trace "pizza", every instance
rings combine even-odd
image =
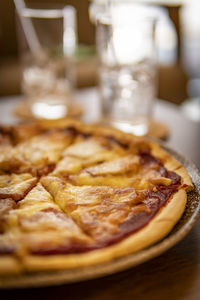
[[[78,121],[69,120],[56,123],[41,122],[4,127],[0,127],[0,271],[1,275],[50,270],[71,269],[101,264],[142,250],[164,238],[172,229],[181,217],[184,211],[187,200],[187,192],[193,189],[193,185],[187,172],[179,162],[157,144],[146,138],[137,137],[111,128],[84,124]]]

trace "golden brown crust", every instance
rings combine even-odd
[[[23,268],[21,261],[18,260],[15,256],[9,255],[8,254],[6,255],[0,256],[0,275],[4,275],[17,274],[21,272],[22,272]]]

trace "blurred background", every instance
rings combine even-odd
[[[156,12],[159,16],[159,25],[156,32],[156,37],[159,65],[159,78],[158,97],[180,105],[187,100],[194,101],[200,97],[200,20],[199,16],[200,8],[200,1],[155,0],[141,0],[150,6],[154,5]],[[59,3],[73,5],[77,11],[78,48],[76,52],[76,68],[77,88],[93,86],[97,85],[97,61],[95,51],[95,15],[105,5],[105,1],[101,0],[92,1],[84,0],[59,0]],[[1,1],[0,8],[0,96],[13,95],[21,94],[20,83],[22,74],[22,70],[19,61],[19,47],[17,41],[17,32],[15,6],[13,0]],[[55,3],[55,0],[33,0],[32,3]]]

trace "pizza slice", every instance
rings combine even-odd
[[[91,239],[79,227],[71,218],[62,212],[60,208],[53,200],[52,196],[43,187],[40,183],[28,193],[24,199],[18,202],[15,206],[6,199],[1,199],[4,203],[0,212],[3,211],[4,220],[0,218],[0,223],[4,222],[6,225],[0,237],[0,252],[2,256],[1,262],[6,257],[8,261],[8,253],[10,256],[10,266],[13,262],[13,266],[20,265],[17,261],[21,261],[21,269],[24,267],[26,259],[29,255],[46,255],[74,251],[82,244],[89,243]],[[5,270],[5,263],[0,266],[0,273],[5,271],[8,273],[10,269]],[[17,266],[16,271],[19,270]]]
[[[53,196],[56,202],[66,214],[70,216],[77,223],[80,228],[92,238],[92,243],[82,245],[79,254],[69,252],[67,256],[49,256],[46,262],[42,261],[42,256],[31,256],[28,266],[32,269],[41,262],[44,269],[74,268],[104,262],[117,257],[133,253],[150,245],[156,241],[158,236],[161,238],[174,226],[174,220],[178,220],[183,213],[186,202],[186,193],[184,189],[179,189],[177,185],[170,186],[158,185],[142,191],[138,191],[133,188],[129,187],[93,186],[74,186],[68,183],[64,183],[63,179],[51,176],[43,177],[41,181],[45,187]]]
[[[183,167],[180,168],[180,164],[175,168],[170,168],[170,156],[167,160],[155,158],[150,151],[142,151],[137,154],[129,154],[125,156],[115,159],[110,160],[106,162],[100,163],[91,167],[83,169],[77,174],[73,174],[68,177],[68,180],[72,183],[76,185],[104,185],[105,180],[107,185],[114,186],[130,186],[140,190],[158,185],[169,186],[176,183],[183,186],[189,191],[193,186],[189,177]],[[163,156],[166,156],[163,151]],[[169,169],[165,168],[169,166]]]
[[[25,196],[36,184],[38,180],[37,178],[28,173],[25,173],[21,174],[8,174],[0,175],[0,199],[5,198],[11,198],[16,201],[17,201],[25,197]]]
[[[48,132],[38,136],[34,137],[29,140],[19,144],[16,148],[16,152],[20,157],[23,163],[21,167],[21,170],[25,169],[32,170],[36,169],[39,173],[39,175],[44,173],[48,173],[52,168],[54,168],[59,159],[61,158],[62,152],[71,142],[73,138],[71,134],[67,132],[62,132],[54,131],[48,134]]]
[[[62,155],[63,158],[59,161],[53,173],[55,175],[60,175],[66,176],[70,174],[74,174],[78,173],[83,169],[89,166],[99,164],[97,163],[108,161],[114,158],[116,158],[123,154],[124,154],[123,150],[115,149],[118,147],[112,147],[105,139],[101,138],[96,139],[92,138],[84,138],[79,136],[74,143],[65,150]]]
[[[6,171],[10,171],[11,159],[12,161],[13,156],[13,152],[14,148],[10,137],[7,133],[3,132],[1,132],[1,127],[0,130],[0,168],[0,174]],[[18,161],[16,160],[11,162],[14,166],[15,167],[19,165]]]

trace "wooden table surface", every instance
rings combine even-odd
[[[181,299],[188,300],[195,300],[200,299],[200,223],[199,221],[185,239],[162,255],[152,260],[141,265],[120,273],[102,278],[88,281],[55,287],[16,290],[8,290],[0,292],[0,299],[18,299],[35,300],[46,299],[50,300],[61,299],[65,299],[110,300],[114,299],[125,300],[133,299],[138,300],[166,300],[164,299],[177,300]],[[170,127],[170,135],[167,144],[189,158],[200,168],[200,124],[190,121],[184,117],[179,108],[172,104],[167,103],[163,101],[159,101],[155,107],[155,118],[164,122]],[[88,107],[88,103],[90,108],[86,119],[95,118],[94,113],[97,95],[96,90],[85,90],[77,95],[77,98]],[[11,122],[15,119],[11,116],[11,111],[15,99],[5,98],[0,101],[0,122]]]

